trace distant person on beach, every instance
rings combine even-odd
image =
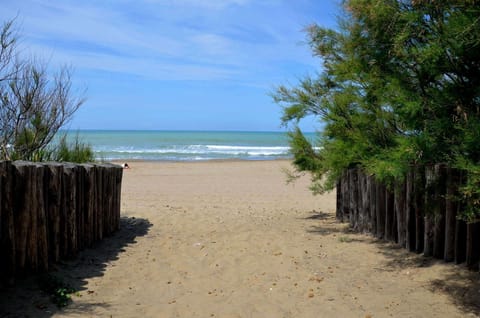
[[[125,169],[129,169],[130,168],[128,164],[129,163],[125,163],[121,165],[123,166],[122,167]]]

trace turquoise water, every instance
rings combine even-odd
[[[232,132],[210,131],[119,131],[85,130],[87,131],[72,132],[68,134],[69,139],[78,134],[81,141],[91,145],[98,159],[109,160],[152,160],[177,161],[196,161],[222,159],[261,160],[269,160],[290,158],[288,143],[286,133],[278,132]]]

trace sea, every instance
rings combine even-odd
[[[93,148],[97,160],[111,161],[118,160],[124,161],[133,160],[166,161],[196,161],[219,160],[271,160],[291,158],[288,142],[288,138],[286,132],[250,132],[228,131],[150,131],[112,130],[82,130],[67,133],[67,140],[73,140],[77,135],[81,142],[88,144]],[[313,137],[314,133],[309,135]]]

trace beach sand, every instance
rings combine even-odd
[[[121,230],[93,248],[82,252],[78,259],[60,264],[54,273],[79,290],[68,307],[58,310],[35,290],[13,290],[9,295],[14,298],[6,310],[11,313],[26,314],[32,317],[328,317],[476,317],[480,300],[479,274],[469,272],[461,267],[422,257],[365,235],[349,232],[347,224],[338,223],[335,218],[335,192],[320,196],[313,196],[308,189],[308,176],[288,186],[282,169],[291,167],[288,161],[220,161],[188,163],[145,162],[129,162],[131,169],[124,169]]]

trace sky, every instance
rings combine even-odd
[[[339,0],[87,0],[1,0],[0,23],[14,19],[20,39],[21,52],[48,62],[50,68],[54,70],[66,64],[73,68],[74,96],[85,94],[86,100],[68,125],[69,129],[202,130],[285,131],[280,125],[281,107],[273,102],[271,95],[278,85],[295,85],[301,77],[321,72],[321,61],[312,55],[306,41],[305,27],[314,23],[334,29]],[[301,124],[305,131],[314,131],[320,124],[317,120],[308,119]]]

